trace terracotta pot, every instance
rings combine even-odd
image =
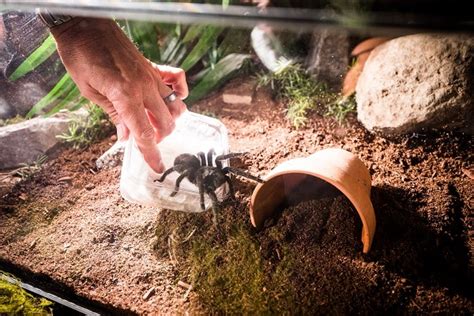
[[[285,207],[306,200],[315,199],[341,192],[348,198],[358,212],[362,222],[362,232],[363,252],[367,253],[370,249],[376,226],[376,221],[373,207],[370,199],[371,179],[368,169],[358,157],[343,149],[329,148],[317,152],[305,158],[295,158],[282,163],[270,172],[265,178],[265,183],[257,185],[251,198],[250,211],[251,222],[256,228],[261,228],[266,220]]]

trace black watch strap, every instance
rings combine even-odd
[[[44,24],[50,28],[52,28],[56,26],[58,26],[71,20],[72,20],[73,17],[69,15],[64,15],[51,13],[49,10],[45,9],[37,9],[36,12],[39,17],[40,17]]]

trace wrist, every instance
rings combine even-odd
[[[104,33],[108,33],[118,27],[113,20],[99,18],[79,17],[74,17],[73,19],[61,25],[50,28],[50,31],[57,41],[65,39],[70,40],[81,38],[95,37],[99,36]]]
[[[57,39],[61,34],[65,33],[69,30],[77,29],[78,25],[85,19],[81,17],[73,17],[72,19],[67,22],[60,25],[49,28],[52,35]]]
[[[52,13],[51,10],[39,8],[35,10],[37,15],[46,26],[51,29],[60,25],[67,23],[73,19],[72,15],[68,15]]]

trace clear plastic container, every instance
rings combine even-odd
[[[128,202],[180,211],[193,212],[202,212],[198,187],[185,178],[181,183],[178,193],[174,196],[170,196],[174,189],[179,173],[175,171],[168,175],[163,182],[156,181],[161,175],[154,172],[146,163],[133,138],[131,136],[125,148],[121,173],[120,188],[121,194]],[[177,156],[184,153],[195,154],[203,152],[207,155],[208,151],[212,149],[216,152],[214,159],[218,155],[229,153],[227,129],[219,120],[195,113],[187,111],[177,119],[175,130],[158,145],[165,166],[165,170],[172,167]],[[219,200],[223,199],[228,190],[226,183],[215,191]],[[212,204],[210,199],[205,193],[205,208],[208,209]],[[223,166],[227,166],[229,161],[223,161]]]

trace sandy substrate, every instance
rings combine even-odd
[[[202,308],[194,291],[185,297],[187,288],[180,283],[174,263],[168,258],[156,255],[153,246],[156,242],[155,229],[160,216],[158,209],[129,204],[120,197],[118,183],[121,168],[98,172],[95,168],[95,161],[113,142],[107,139],[83,151],[66,150],[59,158],[50,161],[31,179],[20,182],[12,188],[3,188],[0,200],[0,267],[14,271],[29,279],[51,284],[70,296],[74,293],[111,311],[144,314],[166,314],[189,311],[194,312]],[[411,215],[392,228],[388,223],[376,233],[373,246],[373,255],[366,260],[379,260],[384,252],[397,251],[394,261],[383,263],[392,268],[405,261],[400,258],[412,252],[416,240],[398,244],[384,237],[388,233],[405,238],[419,238],[411,224],[423,224],[422,232],[442,237],[443,242],[452,242],[454,261],[436,268],[432,275],[444,274],[440,269],[448,269],[442,283],[436,280],[430,283],[427,276],[421,279],[415,276],[428,266],[427,258],[423,258],[409,266],[393,269],[408,279],[422,280],[413,291],[430,291],[427,300],[415,301],[418,305],[437,301],[436,293],[444,293],[443,284],[447,286],[458,280],[457,268],[453,268],[453,282],[448,275],[454,263],[463,267],[463,271],[473,266],[468,247],[472,242],[473,216],[473,180],[468,176],[474,165],[471,139],[454,134],[442,134],[434,137],[418,134],[391,141],[369,134],[351,118],[347,126],[340,126],[331,119],[315,115],[306,128],[298,130],[291,127],[284,118],[284,106],[271,98],[267,90],[255,91],[253,85],[243,85],[236,79],[219,92],[198,104],[193,110],[217,116],[228,127],[232,152],[249,151],[251,157],[242,163],[253,173],[263,175],[284,160],[313,153],[320,148],[341,147],[358,155],[370,169],[373,178],[374,194],[383,197],[375,207],[378,216],[384,216],[384,210],[388,204],[392,211],[407,212]],[[253,94],[253,102],[250,106],[222,103],[221,92]],[[248,203],[253,184],[245,184],[238,187],[237,197],[243,203]],[[433,285],[438,291],[429,290]]]

